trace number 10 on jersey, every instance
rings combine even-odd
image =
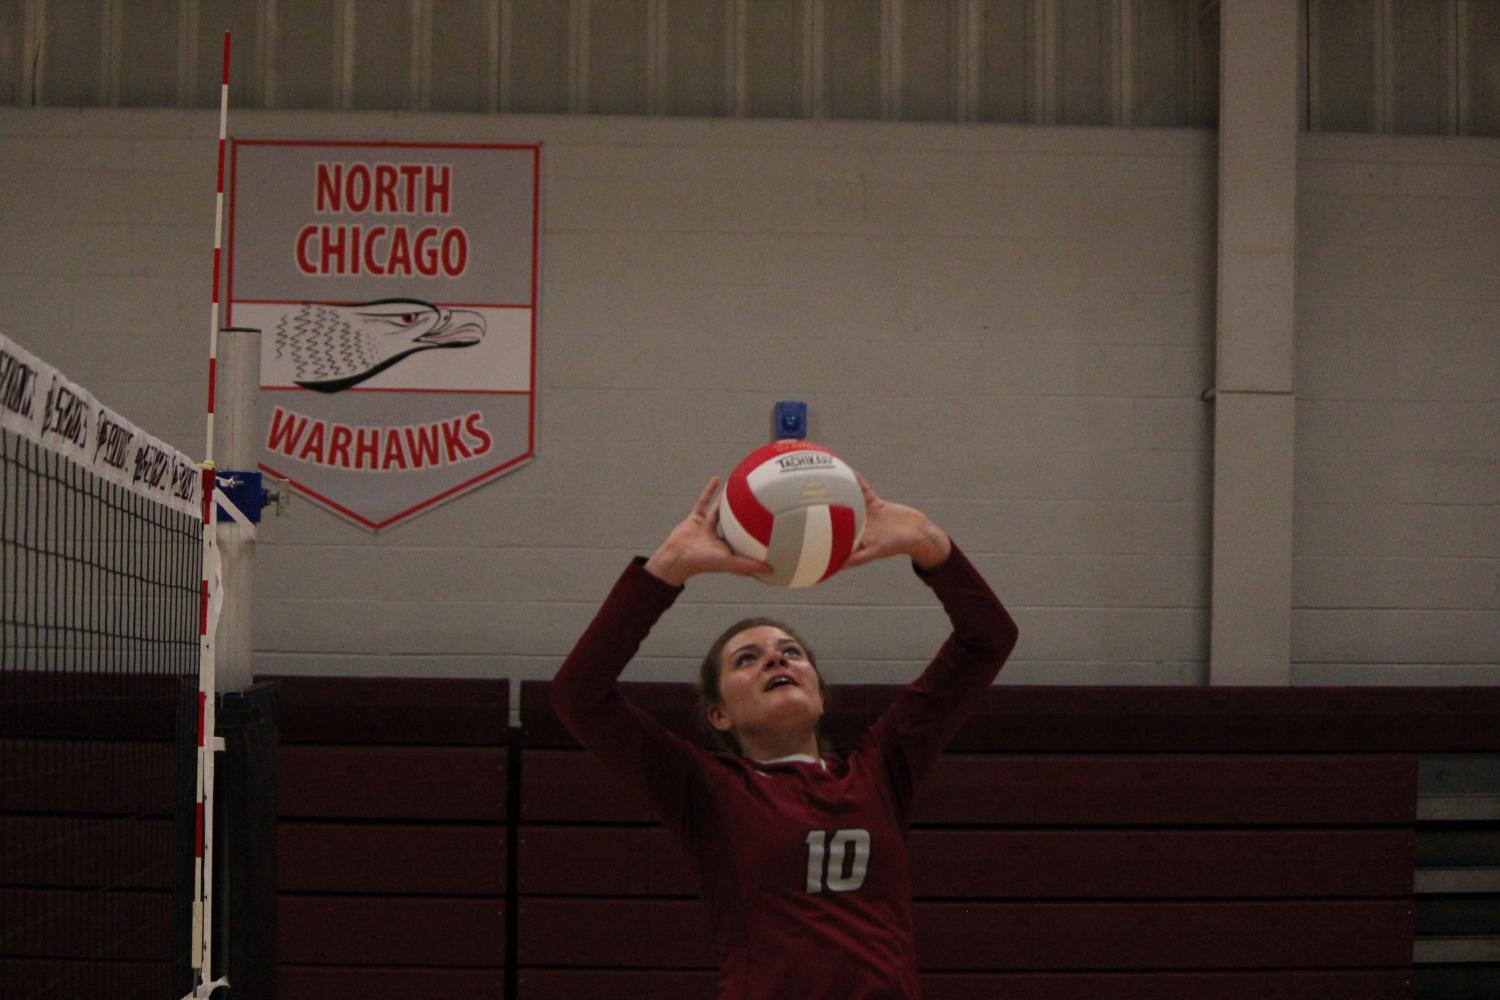
[[[808,847],[807,877],[806,888],[808,893],[821,893],[824,887],[835,892],[857,891],[864,883],[869,860],[871,839],[868,830],[855,828],[835,831],[830,840],[826,831],[816,830],[809,832],[805,840]]]

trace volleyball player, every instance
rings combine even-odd
[[[643,792],[691,857],[709,913],[719,967],[718,1000],[915,1000],[920,997],[905,839],[914,787],[994,679],[1016,642],[1018,627],[948,534],[913,507],[884,501],[861,479],[867,510],[863,538],[845,565],[852,567],[886,557],[905,556],[943,606],[954,629],[926,669],[845,754],[824,754],[819,733],[825,690],[811,650],[788,626],[758,618],[731,627],[711,646],[699,679],[706,721],[733,752],[711,753],[671,733],[620,694],[616,681],[647,635],[694,575],[716,571],[752,575],[770,570],[765,564],[733,553],[716,533],[715,478],[652,556],[631,561],[551,685],[554,708],[573,734],[613,772]]]

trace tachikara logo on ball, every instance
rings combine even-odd
[[[407,144],[247,140],[233,144],[230,218],[228,324],[261,330],[261,467],[316,501],[373,531],[389,527],[513,468],[534,454],[534,372],[538,259],[539,147],[485,144]]]
[[[793,472],[810,467],[833,468],[838,462],[832,455],[816,452],[801,452],[776,459],[777,465],[783,472]]]
[[[735,551],[770,563],[774,572],[760,579],[774,585],[798,588],[810,586],[830,577],[840,569],[863,535],[865,508],[855,471],[829,449],[810,442],[778,442],[761,447],[747,455],[729,475],[720,499],[720,527],[726,541]]]

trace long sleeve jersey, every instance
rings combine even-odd
[[[645,571],[643,558],[631,561],[551,685],[553,706],[570,731],[618,777],[643,792],[691,858],[707,908],[720,969],[718,1000],[916,1000],[920,999],[906,845],[911,799],[918,781],[955,733],[999,671],[1018,639],[1017,625],[956,545],[941,567],[916,574],[936,593],[954,629],[933,660],[847,753],[818,760],[802,757],[767,763],[705,750],[671,733],[621,694],[616,681],[656,622],[682,591]]]

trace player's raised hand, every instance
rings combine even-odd
[[[845,567],[854,567],[885,557],[906,554],[922,569],[934,569],[947,559],[952,546],[948,535],[919,510],[909,506],[888,501],[878,496],[863,477],[856,473],[866,504],[865,526],[860,543],[845,562]]]
[[[765,562],[734,553],[717,532],[719,512],[718,504],[711,502],[721,480],[713,476],[709,481],[687,517],[674,528],[645,564],[645,568],[660,579],[675,586],[700,573],[727,572],[750,576],[764,575],[773,569]]]

